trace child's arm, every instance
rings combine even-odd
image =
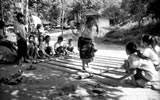
[[[77,33],[74,32],[73,29],[71,29],[73,34],[78,37]]]
[[[124,79],[131,77],[136,74],[136,70],[135,69],[131,69],[130,73],[129,73],[126,75],[118,79],[118,81],[122,82]]]

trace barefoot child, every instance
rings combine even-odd
[[[94,18],[90,16],[88,17],[87,18],[87,19],[85,23],[83,32],[81,32],[81,35],[78,40],[78,49],[80,53],[80,57],[82,61],[82,69],[85,70],[86,70],[85,66],[86,64],[88,68],[88,66],[89,62],[93,61],[94,54],[97,50],[95,48],[93,40],[94,41],[93,37],[94,39],[93,31],[93,27],[96,26],[97,26],[97,24]],[[98,27],[96,27],[97,29],[97,33],[98,31]]]
[[[54,47],[55,55],[58,56],[62,56],[66,54],[64,45],[63,44],[63,37],[61,36],[59,36],[56,43],[55,42]]]
[[[50,36],[48,35],[46,36],[45,37],[44,43],[45,47],[45,51],[48,55],[52,56],[50,55],[53,55],[52,48],[50,44]]]

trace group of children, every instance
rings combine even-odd
[[[129,82],[133,83],[132,84],[137,86],[144,87],[152,86],[151,82],[159,80],[159,76],[158,72],[160,68],[160,37],[156,36],[153,36],[145,34],[145,35],[142,36],[141,41],[141,49],[138,49],[138,47],[136,43],[134,42],[130,42],[126,44],[126,52],[128,56],[128,58],[125,62],[124,66],[123,66],[126,70],[127,74],[119,79],[119,81],[122,81],[126,79],[131,79],[126,81]]]
[[[72,52],[73,52],[74,47],[73,47],[72,43],[72,39],[70,39],[69,38],[68,43],[64,44],[63,41],[63,37],[61,36],[58,37],[57,41],[54,45],[53,48],[50,43],[50,39],[51,39],[49,35],[43,36],[45,35],[39,35],[38,40],[37,38],[38,42],[36,42],[36,37],[34,35],[30,35],[28,39],[28,58],[31,59],[42,59],[49,58],[55,56],[57,57],[66,55]]]

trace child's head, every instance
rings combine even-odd
[[[63,41],[63,37],[61,36],[58,37],[58,42],[62,42]]]
[[[70,43],[74,40],[72,39],[70,39],[69,38],[68,43]]]
[[[43,42],[44,40],[44,36],[42,35],[41,34],[38,38],[39,43],[40,42]]]
[[[128,42],[126,46],[126,53],[129,55],[136,53],[139,58],[145,59],[149,59],[149,58],[143,55],[137,48],[137,44],[134,42]]]
[[[19,22],[23,24],[25,20],[24,18],[26,17],[21,13],[18,13],[16,17],[18,22]]]
[[[87,16],[86,24],[90,29],[96,22],[94,18],[95,17],[90,16],[88,18]]]
[[[48,35],[46,36],[45,37],[45,41],[48,42],[50,41],[50,36]]]
[[[41,28],[41,24],[37,24],[37,29],[40,29]]]
[[[35,40],[35,36],[34,35],[30,35],[29,37],[29,41],[34,41]]]
[[[135,42],[128,42],[126,46],[126,53],[129,55],[135,53],[137,50],[137,46]]]
[[[158,36],[153,36],[152,39],[153,42],[152,43],[153,48],[154,46],[159,45],[160,47],[160,37]]]
[[[141,45],[144,47],[146,47],[152,44],[152,36],[150,35],[145,34],[144,36],[143,34],[141,41]]]

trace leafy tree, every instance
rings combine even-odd
[[[140,26],[142,19],[143,21],[143,17],[147,16],[147,9],[148,1],[146,0],[122,0],[121,8],[129,14],[133,21],[138,21],[139,23]]]
[[[160,0],[150,0],[152,1],[147,1],[149,2],[148,5],[147,14],[152,14],[154,18],[159,19],[160,19]]]

